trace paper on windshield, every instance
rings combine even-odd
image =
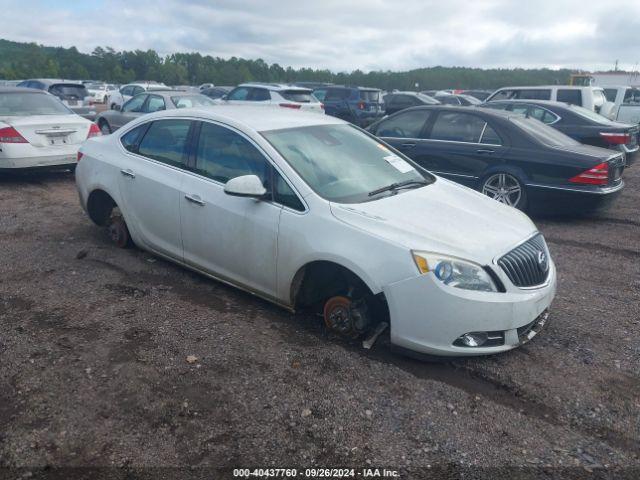
[[[415,169],[407,162],[401,158],[395,155],[389,155],[382,158],[388,163],[401,173],[407,173]]]

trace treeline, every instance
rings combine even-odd
[[[199,84],[209,82],[219,85],[234,85],[248,81],[277,82],[316,81],[376,87],[388,89],[414,90],[416,82],[420,89],[465,88],[485,88],[490,89],[510,85],[566,84],[569,78],[571,70],[531,69],[485,69],[458,67],[431,67],[402,72],[382,71],[363,72],[359,70],[337,73],[321,69],[283,67],[276,63],[269,64],[260,59],[250,60],[233,57],[226,59],[193,53],[176,53],[161,57],[155,50],[116,51],[109,47],[98,47],[90,54],[81,53],[74,47],[69,48],[41,46],[34,43],[20,43],[0,39],[0,79],[51,78],[80,79],[93,79],[122,84],[138,80],[155,80],[170,85]]]

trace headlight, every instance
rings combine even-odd
[[[498,292],[490,276],[480,265],[466,261],[457,258],[433,253],[421,252],[412,252],[416,264],[420,273],[425,274],[431,273],[440,281],[446,285],[457,288],[480,291]]]

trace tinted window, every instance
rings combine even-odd
[[[138,153],[143,155],[173,166],[183,166],[186,152],[186,142],[188,133],[191,123],[189,120],[160,120],[153,123],[140,143]]]
[[[605,88],[604,90],[604,94],[606,98],[606,100],[610,102],[614,102],[616,101],[617,93],[617,89],[613,88]]]
[[[134,86],[132,90],[132,94],[135,95],[137,95],[144,92],[145,91],[142,87],[138,86]]]
[[[49,93],[50,93],[63,99],[83,99],[89,95],[86,89],[83,85],[65,84],[53,84],[49,89]]]
[[[432,129],[429,139],[464,142],[475,143],[479,142],[480,136],[485,124],[484,120],[476,116],[463,113],[445,112],[440,112]]]
[[[124,86],[120,91],[120,92],[122,95],[131,96],[133,95],[133,86]]]
[[[349,89],[328,89],[325,96],[324,101],[332,101],[343,100],[349,97],[350,93]]]
[[[295,102],[304,103],[309,103],[316,100],[312,96],[311,92],[302,90],[288,90],[279,92],[281,96],[287,100]]]
[[[480,140],[480,143],[486,144],[497,145],[502,145],[502,141],[496,132],[490,125],[486,124],[484,131]]]
[[[313,91],[313,96],[319,100],[319,101],[323,101],[325,98],[327,91],[326,89],[319,89]]]
[[[420,138],[420,135],[429,114],[423,110],[415,110],[398,114],[388,119],[381,122],[376,130],[376,135],[381,137],[404,138]]]
[[[249,88],[243,87],[238,87],[230,92],[228,96],[228,100],[238,100],[243,101],[247,99],[249,92]]]
[[[546,124],[552,124],[560,118],[551,112],[542,108],[534,106],[531,106],[529,110],[529,115],[534,118]]]
[[[640,89],[636,88],[628,88],[625,93],[623,101],[623,105],[640,105]]]
[[[443,104],[456,105],[460,105],[460,102],[456,96],[450,95],[447,95],[443,96],[439,96],[435,98]]]
[[[253,101],[266,101],[271,99],[270,93],[267,89],[257,88],[253,88],[251,94],[250,100]]]
[[[203,123],[201,129],[196,152],[196,170],[201,174],[220,182],[224,183],[233,178],[245,175],[257,175],[267,187],[268,183],[269,164],[255,146],[239,134],[227,128],[209,123]]]
[[[146,113],[150,113],[162,110],[166,108],[164,99],[162,97],[155,95],[150,95],[145,109]]]
[[[571,146],[580,145],[580,143],[567,136],[555,129],[533,119],[513,116],[508,119],[518,126],[521,127],[522,131],[542,143],[551,146]]]
[[[528,99],[547,100],[551,99],[551,89],[526,89],[524,90],[515,90],[515,98]]]
[[[0,116],[45,115],[63,115],[72,113],[59,99],[43,93],[0,93]]]
[[[134,152],[137,150],[137,144],[141,135],[143,134],[147,127],[147,123],[137,127],[123,135],[120,140],[124,148],[129,151]]]
[[[557,94],[557,101],[582,106],[582,91],[575,89],[558,89]]]
[[[298,211],[304,211],[305,207],[292,189],[278,172],[274,170],[274,181],[273,198],[275,202]]]
[[[137,95],[125,103],[122,108],[122,112],[141,112],[144,103],[148,95]]]

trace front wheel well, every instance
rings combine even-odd
[[[111,196],[103,190],[93,190],[89,196],[87,202],[87,212],[91,220],[96,224],[100,226],[106,226],[109,222],[113,209],[118,206]]]

